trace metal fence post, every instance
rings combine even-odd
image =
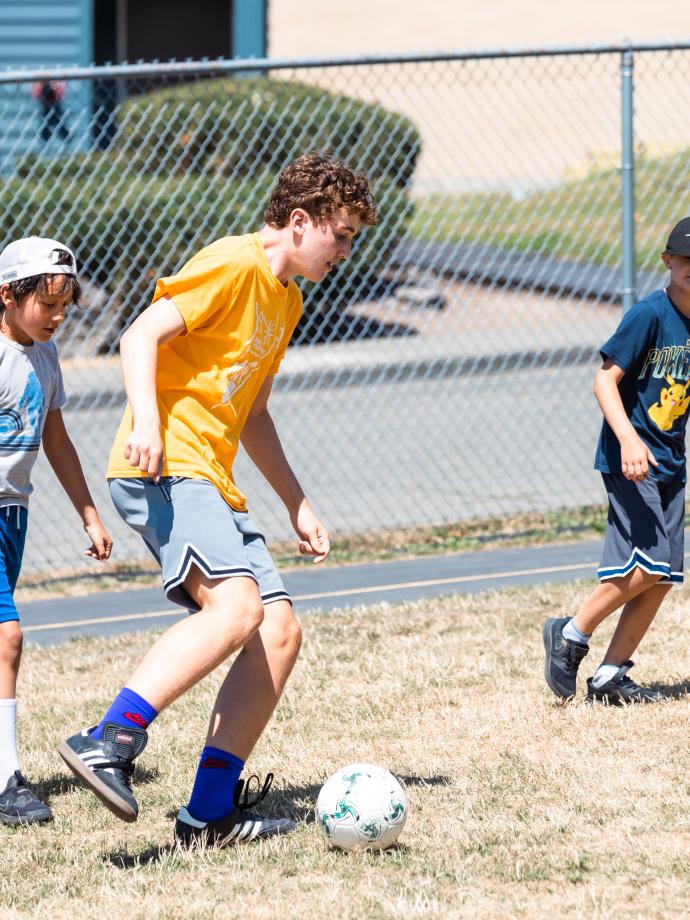
[[[635,288],[634,189],[633,108],[633,50],[628,48],[622,52],[621,64],[622,159],[621,164],[622,186],[622,285],[621,290],[623,311],[625,312],[635,303]]]

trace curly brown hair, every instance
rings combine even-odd
[[[315,223],[330,219],[339,208],[345,208],[347,212],[358,216],[362,225],[372,226],[376,221],[376,208],[369,183],[365,175],[354,171],[331,153],[312,152],[302,155],[284,168],[280,174],[264,216],[266,224],[280,229],[288,225],[291,212],[297,208],[302,208]]]

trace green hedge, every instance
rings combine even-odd
[[[120,109],[119,122],[122,140],[134,159],[149,173],[169,168],[172,157],[179,172],[212,172],[232,177],[279,171],[284,164],[307,149],[329,149],[374,177],[384,177],[399,187],[408,188],[421,148],[421,138],[411,120],[378,106],[300,83],[262,77],[204,80],[129,98]]]
[[[151,298],[156,277],[174,272],[191,254],[219,237],[257,229],[276,176],[267,175],[258,179],[246,177],[235,180],[200,174],[169,178],[140,174],[116,174],[112,153],[80,157],[78,181],[66,182],[60,162],[46,160],[32,163],[32,178],[16,178],[2,184],[2,199],[7,208],[0,222],[0,238],[4,241],[32,234],[52,236],[74,246],[84,275],[107,289],[123,321],[144,308]],[[411,205],[405,193],[384,179],[377,184],[378,198],[383,203],[380,222],[357,239],[352,259],[320,286],[303,285],[306,303],[317,309],[343,306],[343,301],[365,298],[377,283],[383,257],[411,219]],[[72,160],[69,169],[76,168],[77,160]]]
[[[377,287],[386,253],[412,220],[413,209],[406,192],[420,148],[419,134],[408,120],[381,108],[298,84],[259,78],[202,81],[127,99],[119,112],[119,133],[111,150],[60,157],[25,156],[17,165],[15,175],[2,183],[3,210],[0,219],[0,239],[5,241],[35,233],[62,239],[76,249],[84,275],[105,288],[123,322],[148,305],[156,277],[174,272],[191,254],[219,237],[258,229],[279,170],[292,158],[307,149],[331,149],[372,176],[381,222],[361,236],[348,263],[320,286],[304,285],[306,304],[325,311],[368,296]],[[309,339],[309,323],[303,333]]]

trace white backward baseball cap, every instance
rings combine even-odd
[[[53,239],[33,236],[11,242],[0,252],[0,285],[37,275],[48,274],[77,274],[76,260],[73,253],[67,246]],[[69,260],[64,254],[68,254]]]

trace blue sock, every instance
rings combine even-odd
[[[100,723],[91,733],[92,737],[99,739],[102,737],[103,727],[108,721],[127,728],[134,726],[146,729],[159,713],[146,700],[135,692],[125,687],[119,693],[107,711]]]
[[[234,807],[233,795],[236,785],[244,766],[244,762],[232,754],[211,746],[205,746],[202,752],[188,808],[192,816],[200,821],[211,821],[226,816]]]

